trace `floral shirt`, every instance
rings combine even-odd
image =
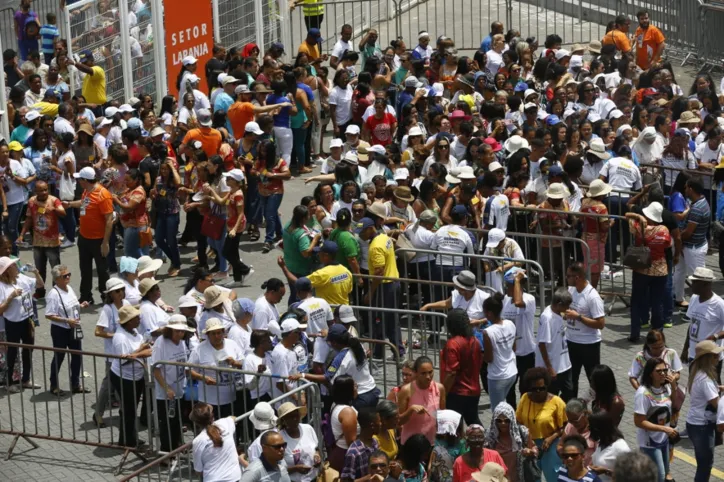
[[[137,206],[130,210],[122,210],[120,217],[121,224],[124,228],[133,227],[140,227],[148,225],[148,217],[146,207],[146,194],[143,186],[139,186],[131,191],[128,191],[121,196],[121,200],[125,203],[134,200],[138,202]]]
[[[583,218],[583,240],[597,240],[605,243],[607,238],[609,229],[607,224],[609,220],[608,218],[592,217],[587,216]],[[584,198],[581,203],[580,213],[586,213],[607,215],[608,211],[606,205],[599,201],[588,198]],[[606,222],[606,226],[602,225]]]
[[[154,201],[154,204],[157,214],[164,215],[174,215],[180,213],[180,207],[178,199],[178,187],[169,182],[164,182],[161,176],[156,178],[155,188],[156,190],[156,197]]]
[[[53,211],[62,207],[59,199],[50,195],[44,203],[37,200],[35,196],[29,200],[27,209],[28,215],[32,218],[33,234],[33,247],[57,247],[60,245],[59,232],[59,224],[57,214]]]

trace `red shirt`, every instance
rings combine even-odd
[[[369,116],[365,124],[371,135],[371,145],[381,145],[386,146],[392,143],[392,126],[396,121],[395,117],[386,111],[383,115],[382,119],[377,119],[375,115]]]
[[[60,246],[58,216],[53,210],[62,208],[61,202],[58,198],[49,195],[45,202],[39,202],[35,196],[29,200],[27,210],[33,222],[33,247],[56,247]]]
[[[242,191],[238,190],[229,197],[227,208],[227,226],[229,231],[235,227],[239,214],[244,218],[243,206],[244,208],[244,196]],[[245,221],[243,221],[238,232],[241,233],[245,228]]]
[[[474,468],[465,463],[462,456],[458,457],[453,464],[453,482],[469,482],[473,479],[472,474],[481,470],[485,464],[492,462],[499,464],[507,473],[508,469],[503,459],[497,451],[484,448],[483,451],[482,464],[478,467]]]
[[[133,144],[132,146],[127,149],[128,154],[129,158],[127,164],[129,168],[138,168],[139,165],[143,158],[137,145]]]
[[[464,396],[479,396],[481,392],[479,373],[482,365],[482,350],[480,344],[476,338],[472,336],[468,339],[461,336],[456,336],[448,340],[442,351],[440,361],[441,365],[440,369],[441,383],[448,371],[452,372],[456,372],[456,377],[450,392],[456,394]]]

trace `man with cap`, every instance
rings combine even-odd
[[[80,71],[86,74],[83,80],[82,91],[83,96],[88,104],[94,104],[98,106],[96,114],[100,116],[100,109],[107,103],[106,88],[106,75],[104,70],[99,66],[95,65],[95,61],[91,50],[85,49],[80,52],[79,57],[79,63],[69,57],[67,60],[68,65],[74,66]]]
[[[276,377],[280,377],[274,379],[272,385],[272,398],[276,398],[291,390],[295,387],[295,383],[284,379],[289,376],[298,373],[298,368],[297,357],[294,347],[299,341],[304,327],[300,324],[298,320],[292,317],[289,317],[281,323],[281,338],[273,350],[271,356],[271,368],[272,374]],[[292,395],[292,400],[297,402],[299,399],[298,395]]]
[[[687,315],[691,320],[690,326],[682,353],[682,358],[687,358],[691,362],[695,357],[695,348],[698,343],[705,340],[715,341],[720,346],[724,346],[724,299],[712,291],[712,283],[719,280],[711,269],[699,266],[690,277],[686,278],[691,282],[692,296],[687,311]],[[717,374],[721,375],[722,364],[721,359],[717,367]]]
[[[323,40],[319,28],[310,28],[304,41],[300,45],[298,49],[298,54],[306,54],[312,64],[320,64],[328,58],[327,54],[321,54],[320,49],[320,45]]]
[[[333,174],[337,165],[341,163],[344,143],[341,138],[332,138],[329,143],[330,155],[324,160],[320,169],[320,174]]]
[[[242,81],[230,75],[227,75],[222,82],[222,92],[216,96],[213,107],[213,113],[220,112],[226,114],[234,102],[236,88]],[[232,126],[228,117],[226,118],[226,127],[232,137],[234,135]],[[197,112],[197,118],[198,116],[198,110]]]
[[[527,128],[537,129],[542,127],[542,123],[538,119],[538,105],[534,102],[527,102],[524,106],[524,115],[525,119],[522,126],[524,129]]]
[[[486,274],[486,284],[499,292],[504,292],[503,275],[513,268],[522,265],[514,260],[524,260],[525,258],[519,245],[513,238],[507,238],[505,230],[498,228],[494,228],[489,231],[485,249],[483,255],[486,256],[493,256],[506,258],[506,261],[485,261],[484,263]]]
[[[199,141],[201,144],[201,148],[209,158],[217,154],[222,142],[222,137],[220,132],[216,129],[212,127],[212,115],[210,111],[206,109],[202,109],[197,112],[197,117],[200,127],[188,130],[179,148],[179,153],[185,153],[190,156],[194,150],[190,148],[194,141]]]
[[[328,349],[323,337],[329,329],[330,324],[334,318],[333,312],[328,302],[322,298],[315,297],[311,281],[306,277],[297,278],[295,285],[297,296],[301,301],[292,305],[302,310],[307,314],[307,326],[305,331],[308,336],[315,335],[314,344],[314,348],[315,362],[318,358],[320,363],[324,362]],[[321,354],[317,357],[318,352]]]
[[[321,298],[331,305],[349,304],[349,294],[353,288],[353,280],[352,273],[346,268],[336,262],[338,247],[336,243],[332,241],[325,241],[322,245],[314,248],[314,252],[318,254],[321,263],[323,267],[313,272],[307,277],[315,290],[318,297]],[[287,267],[283,256],[278,257],[278,264],[282,270],[290,284],[294,283],[296,287],[297,278]]]
[[[343,148],[343,156],[351,152],[357,157],[358,165],[360,160],[366,164],[368,160],[368,155],[367,150],[371,145],[367,142],[360,139],[360,127],[354,124],[349,124],[344,131],[345,141]]]
[[[244,84],[240,84],[235,87],[234,92],[236,96],[236,101],[228,108],[227,117],[237,142],[247,132],[251,132],[255,135],[263,135],[263,132],[255,122],[255,129],[248,131],[246,129],[246,125],[253,122],[256,115],[267,113],[274,116],[281,108],[292,105],[290,103],[286,103],[263,106],[253,104],[252,101],[254,93],[250,90],[248,85]]]
[[[398,95],[397,106],[396,106],[398,122],[403,120],[401,117],[403,108],[408,104],[415,104],[426,95],[427,91],[421,87],[425,86],[414,76],[408,76],[404,82],[404,90]]]
[[[101,295],[108,277],[107,262],[106,258],[109,252],[109,240],[113,226],[113,202],[110,192],[98,182],[95,170],[91,167],[85,167],[73,175],[83,189],[81,200],[73,201],[63,201],[62,205],[65,210],[72,208],[80,210],[80,220],[78,241],[79,261],[81,274],[80,293],[80,302],[94,303],[92,295],[93,271],[93,262],[95,262]]]

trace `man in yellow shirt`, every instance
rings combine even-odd
[[[309,275],[307,277],[315,290],[316,296],[323,299],[331,305],[337,305],[350,304],[349,299],[349,295],[353,288],[353,279],[352,274],[348,269],[341,265],[336,263],[336,258],[338,247],[336,243],[331,241],[325,241],[322,245],[314,248],[313,251],[318,254],[319,259],[323,266]],[[282,256],[278,257],[278,264],[284,273],[289,283],[294,285],[298,278],[288,269]]]
[[[398,308],[400,304],[400,286],[398,281],[399,275],[394,248],[394,240],[387,235],[376,230],[375,222],[372,218],[366,217],[361,219],[357,226],[356,231],[361,240],[370,241],[368,256],[368,266],[370,275],[378,277],[370,280],[368,293],[365,295],[363,305],[381,308]],[[374,338],[381,340],[387,338],[398,347],[401,356],[405,352],[402,344],[399,320],[395,319],[394,312],[378,312],[379,321],[374,324]],[[381,358],[384,352],[383,345],[376,345],[374,358]]]
[[[303,53],[308,56],[310,63],[318,65],[327,60],[328,58],[327,54],[321,55],[320,45],[323,40],[319,28],[312,28],[308,30],[307,36],[303,42],[300,45],[298,49],[298,55]]]
[[[614,44],[617,50],[623,53],[629,53],[632,49],[631,42],[628,36],[630,27],[630,21],[625,15],[618,15],[614,22],[614,28],[605,34],[601,41],[603,45]]]
[[[101,67],[95,65],[93,54],[91,50],[85,49],[80,52],[79,57],[80,61],[76,62],[69,59],[68,63],[75,66],[77,69],[86,74],[83,80],[82,89],[82,93],[87,103],[102,106],[107,103],[106,88],[106,75],[104,71]]]

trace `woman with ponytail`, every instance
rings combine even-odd
[[[202,431],[194,438],[192,445],[193,463],[195,472],[202,473],[204,481],[229,480],[241,480],[241,472],[234,439],[236,428],[235,417],[229,416],[215,422],[213,407],[207,403],[199,402],[193,408],[190,418]]]
[[[518,375],[515,353],[516,325],[512,321],[501,318],[504,295],[500,293],[496,293],[483,302],[483,312],[486,318],[491,324],[483,330],[483,342],[484,346],[483,359],[488,365],[488,391],[490,396],[491,410],[494,411],[497,405],[505,400]],[[513,398],[511,406],[515,406],[515,399]]]
[[[356,396],[352,403],[353,407],[358,410],[365,407],[376,407],[381,393],[370,373],[366,352],[358,338],[351,336],[343,324],[336,324],[331,326],[325,340],[337,354],[323,375],[312,374],[303,374],[304,379],[331,386],[335,379],[343,375],[349,375],[357,385]],[[303,375],[291,375],[290,380],[299,379]]]

